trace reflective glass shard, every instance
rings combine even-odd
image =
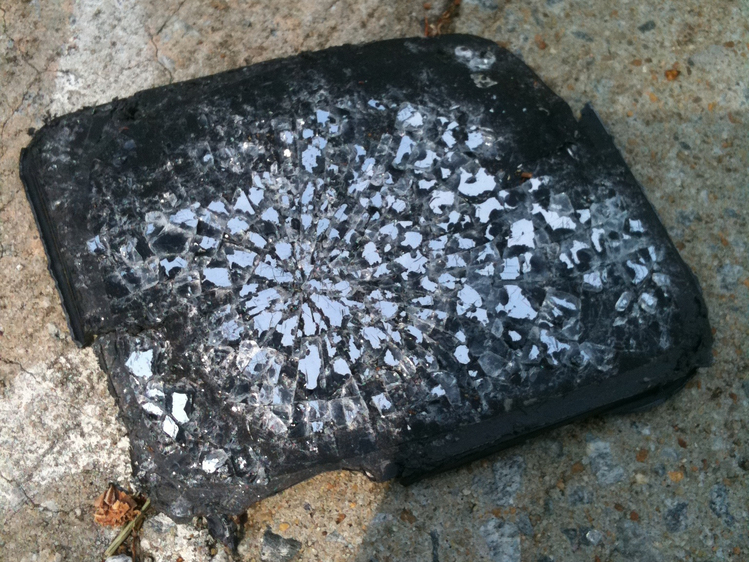
[[[406,481],[474,459],[549,427],[608,409],[634,408],[659,401],[680,387],[696,367],[707,364],[711,337],[701,290],[591,108],[579,119],[520,60],[487,40],[457,35],[347,46],[266,63],[152,90],[56,119],[39,132],[21,158],[21,172],[76,341],[97,349],[130,433],[135,471],[157,506],[175,518],[239,513],[253,502],[322,471],[338,468],[361,469],[378,480],[399,476]]]

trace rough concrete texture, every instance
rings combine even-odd
[[[394,484],[373,484],[360,474],[334,473],[321,476],[260,503],[249,511],[239,558],[247,560],[344,560],[390,562],[405,560],[573,561],[746,560],[749,555],[749,446],[746,429],[749,410],[749,179],[749,6],[740,0],[706,3],[694,0],[649,2],[550,0],[464,0],[454,30],[493,38],[519,55],[576,110],[592,100],[704,289],[716,334],[715,361],[670,402],[647,413],[595,419],[563,428],[506,452],[407,488]],[[94,525],[92,502],[110,481],[128,485],[127,442],[104,378],[89,350],[77,350],[68,337],[62,310],[17,172],[18,153],[44,118],[147,88],[273,58],[340,44],[422,34],[425,12],[433,22],[444,5],[432,0],[430,10],[414,0],[292,0],[72,1],[0,1],[0,428],[0,560],[27,561],[99,560],[114,532]],[[145,523],[142,545],[158,561],[228,560],[199,521],[182,527],[158,515]]]

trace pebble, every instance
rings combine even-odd
[[[494,11],[498,10],[499,6],[497,0],[463,0],[463,4],[468,5],[474,5],[484,10],[490,11]]]
[[[678,461],[679,457],[677,453],[674,448],[669,447],[665,447],[661,452],[661,457],[665,459],[676,461]]]
[[[328,542],[336,542],[344,544],[348,544],[348,543],[345,538],[336,531],[332,531],[324,538]]]
[[[595,498],[595,494],[590,490],[586,488],[580,487],[574,487],[576,488],[571,488],[568,494],[568,500],[571,506],[575,506],[583,504],[587,505],[593,503]]]
[[[738,219],[740,216],[738,212],[735,209],[731,208],[725,208],[723,212],[723,215],[729,218],[734,219]]]
[[[612,485],[624,479],[625,474],[623,468],[615,463],[611,451],[611,447],[609,443],[598,440],[592,442],[587,445],[587,452],[592,470],[600,484],[605,486]]]
[[[394,520],[393,515],[388,513],[377,513],[372,519],[371,524],[378,524],[383,523],[390,522]]]
[[[702,220],[699,214],[692,210],[679,210],[676,214],[677,221],[684,227],[688,227],[696,220]]]
[[[574,553],[580,548],[580,543],[578,537],[578,530],[574,528],[561,529],[562,534],[567,538],[570,543],[571,548]]]
[[[268,530],[267,530],[263,536],[260,554],[260,559],[264,562],[289,562],[294,559],[301,549],[302,543],[294,539],[287,539]]]
[[[132,562],[132,558],[128,555],[123,554],[119,555],[113,556],[106,558],[105,562]]]
[[[684,476],[683,472],[679,471],[669,471],[668,474],[669,479],[677,483],[683,480]]]
[[[585,532],[584,537],[585,543],[592,546],[596,546],[603,540],[604,536],[602,532],[596,529],[590,529]]]
[[[594,40],[592,36],[585,32],[581,31],[573,31],[572,34],[573,36],[586,42],[594,42]]]
[[[47,329],[50,336],[56,339],[59,339],[61,335],[59,328],[53,323],[48,323],[47,325]]]
[[[515,524],[496,518],[492,518],[480,528],[480,533],[485,540],[492,560],[494,562],[520,562],[521,558],[521,547],[519,530]]]
[[[654,30],[656,28],[656,24],[654,20],[649,20],[642,24],[643,25],[638,26],[639,31],[644,33],[647,32]]]
[[[734,525],[736,519],[729,513],[728,496],[728,488],[723,484],[717,484],[712,487],[710,494],[710,509],[715,515],[723,521],[724,525],[730,527]]]
[[[733,264],[726,264],[717,269],[720,290],[726,293],[730,293],[734,291],[739,283],[745,276],[744,270],[741,266]]]
[[[616,544],[616,550],[624,557],[629,558],[638,562],[659,562],[661,558],[657,558],[650,545],[650,540],[648,535],[644,528],[638,523],[628,520],[622,520],[618,526],[616,534],[617,539]]]
[[[677,502],[664,513],[663,518],[666,529],[671,533],[676,533],[684,531],[687,527],[688,509],[688,502]]]
[[[437,530],[433,530],[429,533],[432,545],[432,558],[433,562],[439,562],[439,534]]]
[[[534,533],[533,526],[527,513],[521,512],[516,515],[515,523],[518,529],[521,534],[528,537],[532,537]]]
[[[496,494],[498,506],[507,506],[514,505],[515,497],[522,487],[522,480],[525,463],[524,459],[518,455],[501,459],[492,465],[497,492]]]
[[[554,502],[551,497],[547,496],[544,501],[544,512],[546,516],[552,516],[554,512]]]
[[[553,457],[560,458],[564,455],[564,447],[562,442],[558,440],[545,440],[542,445],[548,454],[548,455]]]

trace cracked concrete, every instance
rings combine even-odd
[[[745,560],[749,551],[749,450],[746,437],[749,408],[749,185],[746,178],[749,159],[749,7],[738,0],[715,3],[660,0],[649,4],[580,0],[464,0],[454,30],[492,38],[519,55],[576,110],[592,100],[684,256],[702,281],[716,333],[715,362],[669,403],[648,413],[592,420],[555,431],[515,449],[410,487],[372,484],[363,475],[339,472],[320,476],[255,505],[249,511],[239,558],[258,561],[265,529],[302,543],[299,560],[442,560],[602,561],[645,560]],[[17,172],[19,151],[48,116],[129,95],[138,90],[327,46],[422,34],[425,14],[433,23],[447,2],[433,2],[427,11],[420,0],[289,0],[166,0],[155,4],[138,0],[0,0],[0,437],[0,559],[28,561],[99,560],[114,532],[94,525],[92,502],[110,481],[129,485],[128,442],[94,355],[71,344],[62,310]],[[227,560],[199,522],[180,526],[159,515],[144,526],[142,545],[158,560]],[[524,467],[512,473],[512,502],[502,501],[508,465]]]
[[[122,425],[117,421],[115,401],[108,395],[105,378],[90,350],[63,355],[45,365],[27,368],[16,362],[3,360],[4,365],[15,367],[18,373],[3,385],[0,403],[0,450],[7,452],[0,459],[0,521],[6,551],[13,552],[17,540],[27,541],[54,531],[60,524],[71,524],[80,528],[75,541],[66,547],[72,555],[76,548],[90,549],[90,541],[104,543],[111,539],[111,531],[98,528],[91,519],[90,494],[97,494],[101,484],[111,481],[127,486],[130,472],[128,452],[129,443]],[[33,528],[28,527],[30,516],[34,522]]]

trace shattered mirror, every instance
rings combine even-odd
[[[22,156],[21,171],[74,337],[82,345],[94,344],[130,434],[134,470],[157,507],[180,521],[199,514],[237,514],[258,500],[325,470],[360,469],[377,480],[399,477],[406,482],[466,462],[554,426],[598,412],[636,408],[665,399],[708,359],[711,335],[699,287],[591,107],[579,119],[522,61],[487,40],[458,35],[334,48],[163,87],[55,119],[38,132]]]

